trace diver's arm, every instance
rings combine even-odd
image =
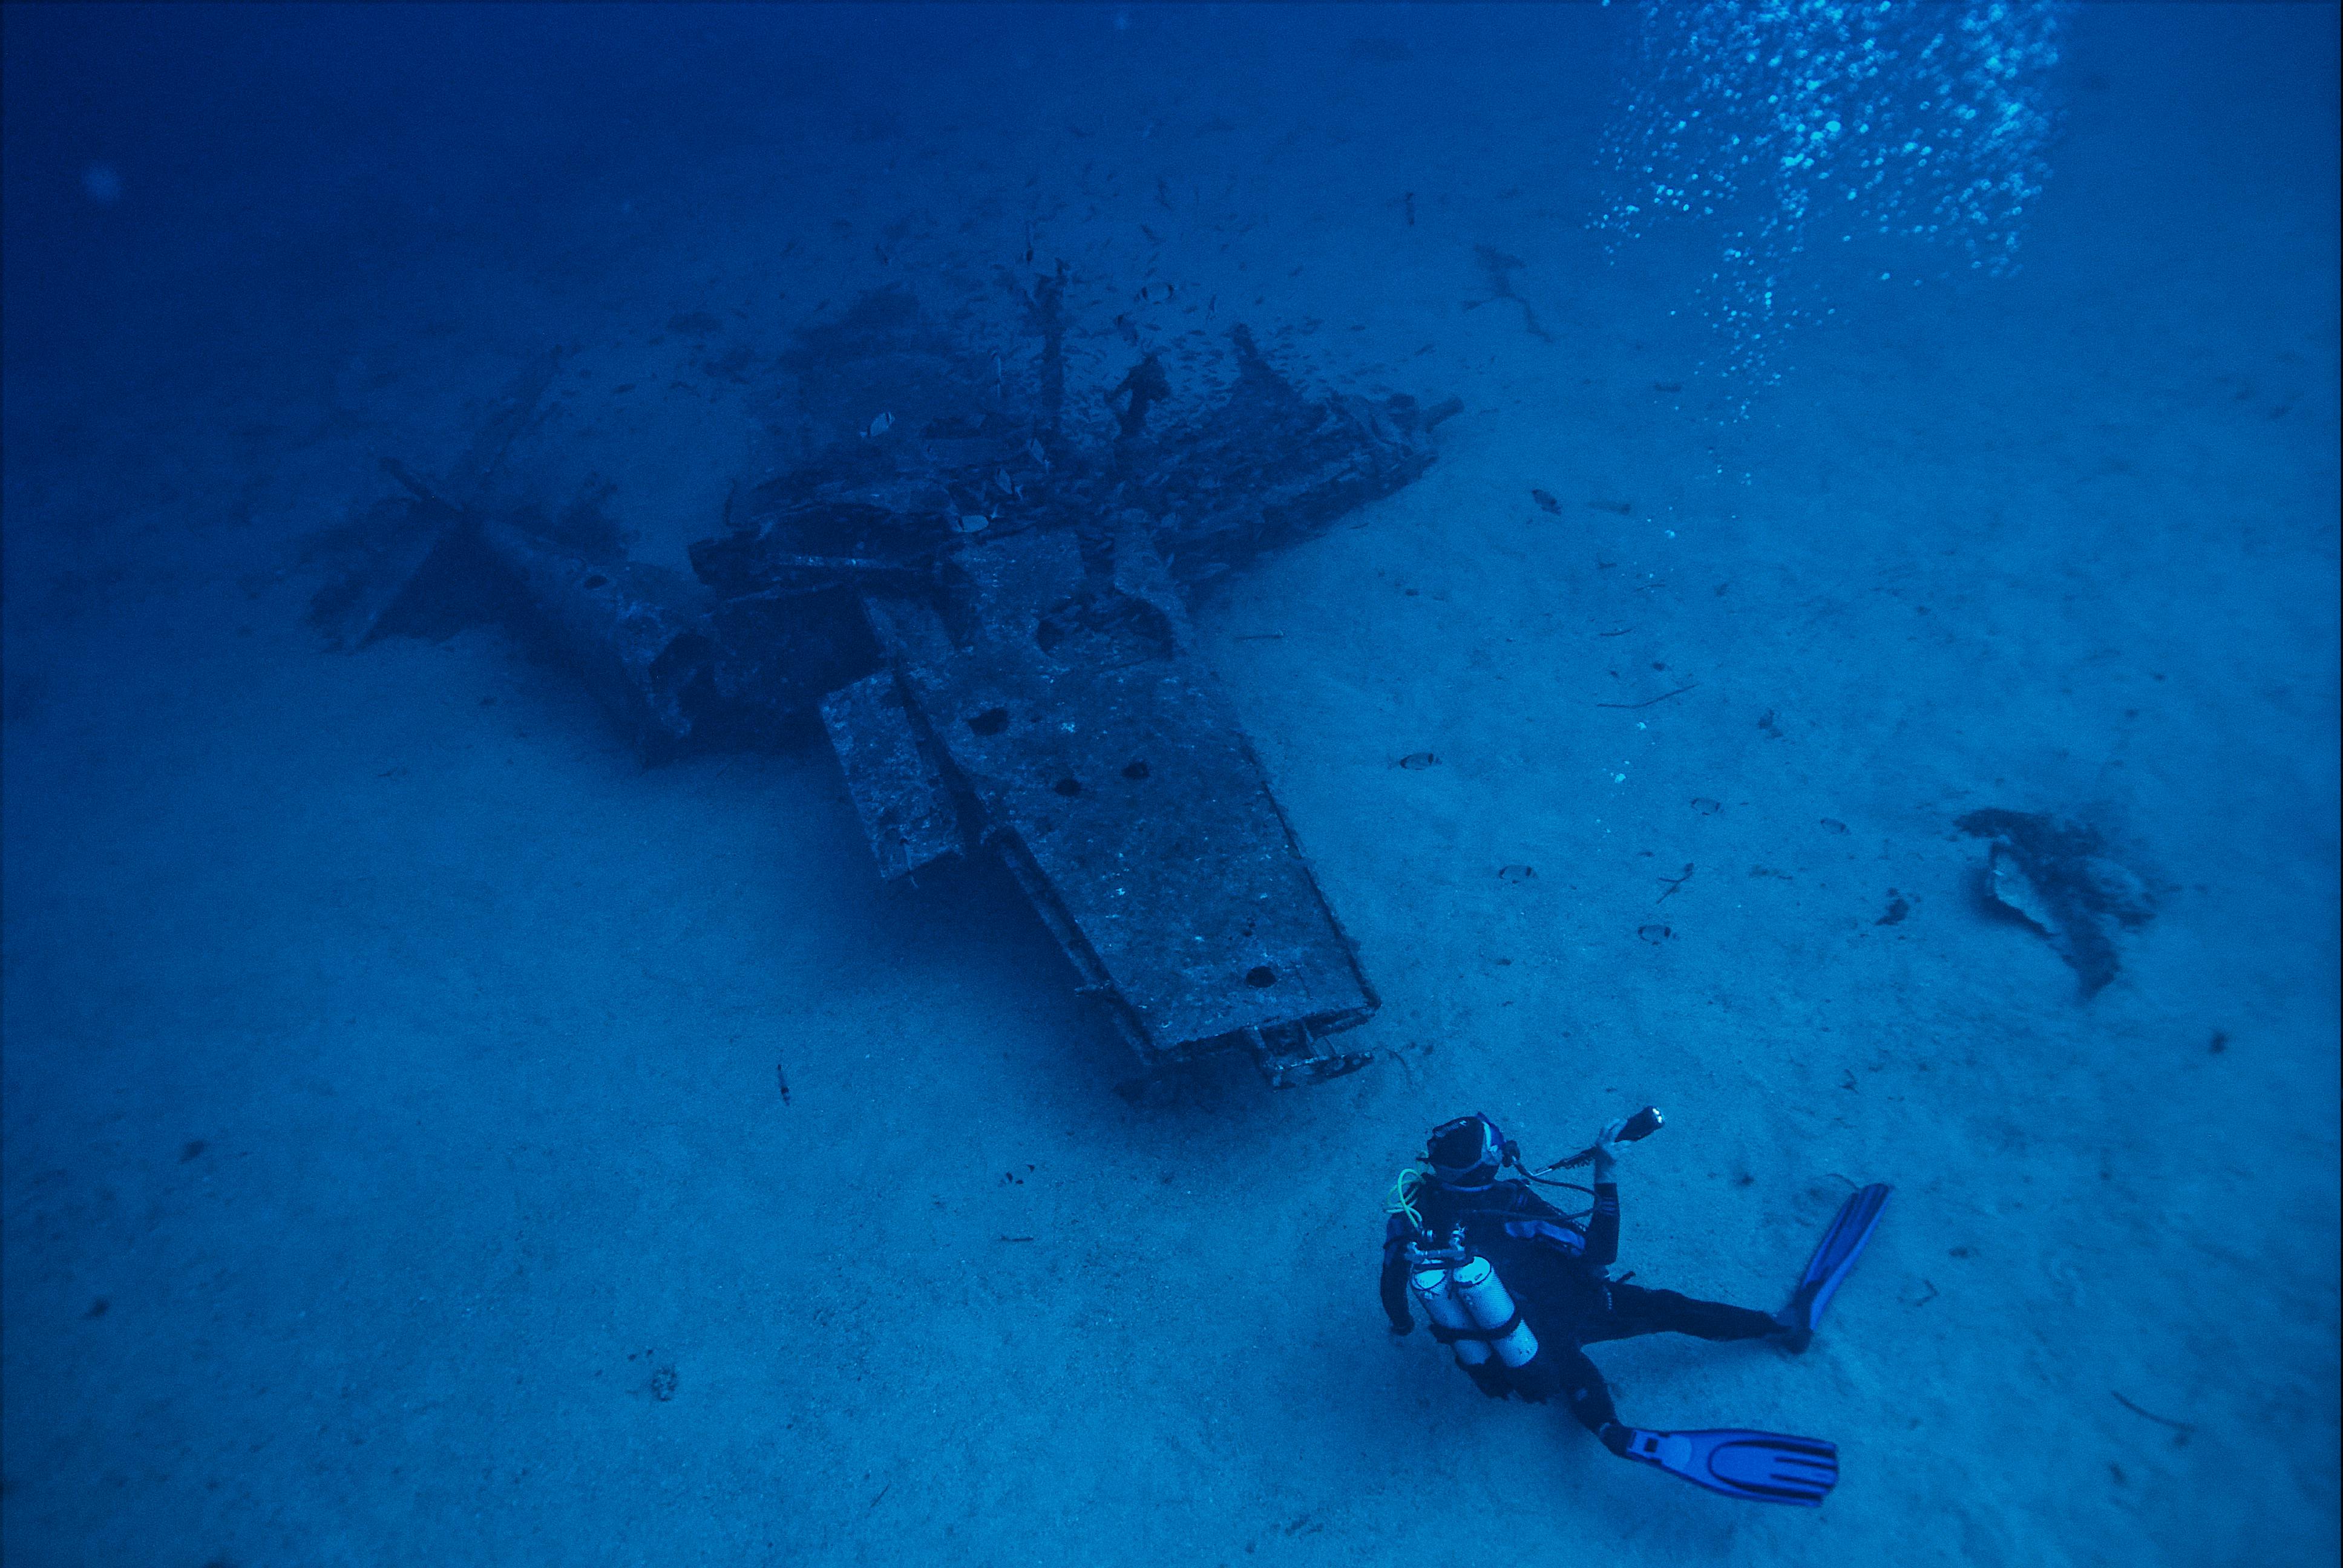
[[[1396,1247],[1387,1247],[1380,1281],[1381,1300],[1393,1335],[1410,1334],[1414,1327],[1409,1299],[1406,1260],[1403,1251]]]
[[[1607,1267],[1617,1260],[1620,1233],[1619,1197],[1615,1180],[1617,1155],[1614,1139],[1625,1123],[1622,1120],[1605,1126],[1594,1147],[1593,1162],[1594,1207],[1588,1226],[1585,1261],[1598,1267]]]
[[[1594,1206],[1587,1230],[1586,1261],[1598,1267],[1606,1267],[1617,1261],[1620,1235],[1620,1215],[1618,1191],[1615,1183],[1598,1176],[1594,1188]]]
[[[1414,1326],[1409,1299],[1406,1242],[1414,1232],[1401,1216],[1393,1214],[1388,1223],[1380,1282],[1380,1295],[1393,1335],[1409,1334]]]

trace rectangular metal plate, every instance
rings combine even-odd
[[[1084,561],[1075,541],[1060,532],[1006,538],[962,555],[950,621],[964,630],[957,645],[938,608],[923,599],[869,595],[872,620],[952,775],[981,810],[984,827],[1087,981],[1109,994],[1142,1055],[1157,1060],[1240,1045],[1282,1064],[1334,1060],[1314,1040],[1363,1020],[1379,1005],[1297,847],[1229,701],[1190,648],[1185,617],[1161,563],[1135,534],[1115,541],[1112,569]]]
[[[887,668],[831,693],[820,701],[822,719],[882,877],[891,880],[960,849],[962,840],[958,814],[940,777],[924,755],[893,670]]]

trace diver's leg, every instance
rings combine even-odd
[[[1582,1424],[1611,1446],[1611,1440],[1605,1436],[1606,1428],[1621,1430],[1610,1390],[1597,1368],[1580,1348],[1561,1342],[1544,1347],[1535,1362],[1551,1363],[1544,1369],[1550,1391],[1561,1395]]]
[[[1556,1344],[1544,1350],[1536,1361],[1553,1361],[1550,1375],[1576,1417],[1614,1456],[1627,1457],[1636,1431],[1619,1422],[1611,1393],[1600,1372],[1579,1347]]]
[[[1677,1332],[1711,1341],[1732,1341],[1775,1336],[1784,1332],[1783,1323],[1771,1314],[1733,1305],[1691,1298],[1673,1291],[1649,1290],[1630,1284],[1614,1283],[1610,1288],[1612,1310],[1597,1332],[1584,1336],[1590,1342],[1627,1338],[1658,1332]]]

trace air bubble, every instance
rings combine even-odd
[[[1823,275],[1784,266],[1822,238],[1807,231],[1835,211],[1840,239],[1875,232],[1894,243],[1949,247],[1972,267],[1997,276],[2015,266],[2022,218],[2048,176],[2047,149],[2056,127],[2049,78],[2061,55],[2064,6],[2056,0],[1937,5],[1917,0],[1749,6],[1745,0],[1683,0],[1639,8],[1636,76],[1604,136],[1604,159],[1612,191],[1595,226],[1622,239],[1651,233],[1654,209],[1715,226],[1720,264],[1699,291],[1700,308],[1725,342],[1719,369],[1751,387],[1777,381],[1778,340],[1803,318],[1829,312]],[[1840,172],[1846,200],[1815,208],[1815,187]]]

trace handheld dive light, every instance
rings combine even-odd
[[[1664,1120],[1655,1107],[1645,1106],[1632,1115],[1616,1136],[1616,1142],[1639,1141],[1660,1130]],[[1544,1171],[1578,1168],[1590,1163],[1595,1156],[1596,1146],[1590,1147],[1541,1169]]]

